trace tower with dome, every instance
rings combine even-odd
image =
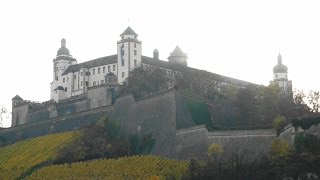
[[[276,85],[280,88],[283,93],[288,94],[292,92],[292,81],[288,80],[288,70],[287,66],[282,63],[282,57],[279,51],[278,58],[278,63],[273,69],[273,81],[270,82],[270,84],[272,84]]]

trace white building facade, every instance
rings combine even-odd
[[[96,59],[78,64],[75,58],[73,58],[66,46],[66,39],[61,39],[61,46],[57,53],[56,57],[53,61],[54,66],[53,73],[53,80],[51,83],[51,89],[50,98],[57,102],[60,100],[66,99],[74,96],[86,93],[88,87],[90,87],[105,84],[106,74],[111,73],[117,76],[117,84],[123,84],[127,79],[131,71],[138,67],[143,67],[142,58],[142,43],[138,39],[138,35],[133,31],[131,27],[128,27],[120,36],[121,39],[117,42],[117,54]],[[183,53],[183,60],[179,60],[179,57],[174,57],[176,62],[184,62],[186,66],[186,57],[179,47],[179,53]],[[153,59],[159,59],[159,52],[155,49]],[[177,56],[177,52],[173,53]],[[145,57],[147,59],[151,58]]]
[[[106,84],[106,75],[111,73],[115,76],[117,81],[116,83],[121,85],[126,82],[130,72],[136,68],[141,67],[145,70],[151,71],[157,68],[159,68],[165,71],[167,76],[173,80],[169,86],[174,86],[174,80],[177,76],[181,76],[185,73],[197,72],[197,74],[201,74],[203,83],[208,88],[214,88],[219,91],[229,86],[240,87],[245,87],[249,85],[260,86],[255,84],[224,76],[209,72],[187,67],[187,54],[185,53],[177,46],[173,51],[168,58],[168,61],[159,60],[159,52],[156,48],[153,52],[153,57],[142,56],[142,43],[138,39],[138,34],[136,34],[130,26],[120,35],[120,39],[117,43],[117,54],[112,55],[99,58],[81,63],[77,63],[77,61],[70,53],[66,46],[66,39],[61,39],[61,46],[58,51],[55,59],[53,59],[53,80],[51,83],[51,88],[50,99],[55,101],[55,102],[75,96],[87,93],[88,88]],[[279,72],[277,76],[281,77],[284,75]]]

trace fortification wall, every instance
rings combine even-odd
[[[112,109],[111,105],[106,107],[102,107],[82,112],[72,114],[61,117],[52,118],[48,120],[42,121],[35,123],[26,124],[18,126],[0,130],[0,136],[6,140],[6,143],[13,143],[20,140],[31,138],[48,134],[53,133],[57,133],[74,130],[78,129],[78,128],[92,123],[96,123],[100,118],[105,117],[110,117]]]
[[[244,162],[259,160],[265,156],[267,156],[271,143],[276,137],[276,132],[270,129],[262,130],[248,130],[226,131],[220,131],[210,132],[203,126],[198,126],[198,128],[194,128],[177,131],[176,136],[176,150],[177,158],[182,159],[188,158],[192,158],[207,159],[207,151],[210,144],[219,144],[223,147],[224,151],[224,158],[229,159],[238,157]]]
[[[90,88],[86,94],[83,94],[59,101],[58,103],[51,101],[40,103],[35,103],[27,101],[17,106],[13,107],[12,112],[13,112],[12,119],[12,126],[22,125],[29,123],[35,123],[48,120],[52,118],[60,117],[71,114],[75,113],[82,112],[101,107],[108,106],[112,104],[112,92],[105,85],[101,85],[96,87]]]
[[[175,137],[176,123],[175,91],[171,91],[166,93],[150,98],[142,100],[136,102],[132,96],[129,96],[117,99],[117,100],[114,106],[114,110],[111,117],[116,123],[120,125],[122,131],[128,135],[141,134],[152,134],[155,139],[155,144],[153,149],[152,154],[164,156],[168,157],[172,157],[172,148],[174,147]]]

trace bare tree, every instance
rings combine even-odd
[[[4,106],[0,105],[0,127],[4,126],[3,125],[3,120],[7,119],[8,118],[7,115],[8,111],[7,110]]]

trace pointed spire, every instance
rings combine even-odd
[[[62,38],[61,43],[61,47],[66,47],[66,42],[65,38]]]
[[[279,50],[278,59],[278,64],[282,64],[282,57],[280,53],[280,52]]]

